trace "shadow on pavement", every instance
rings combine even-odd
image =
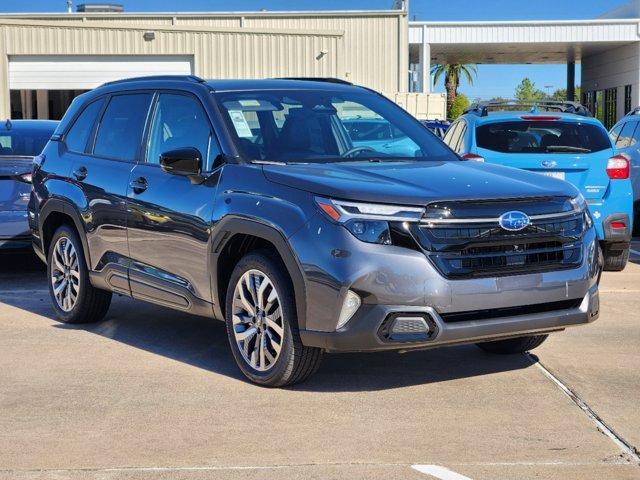
[[[473,346],[460,346],[401,354],[394,352],[338,354],[326,355],[318,372],[305,383],[290,388],[302,391],[331,392],[371,391],[447,381],[456,379],[490,374],[498,372],[527,368],[534,363],[526,357],[517,355],[498,357],[489,355]],[[76,325],[56,324],[57,328],[83,330],[200,368],[237,379],[244,379],[237,368],[230,351],[224,323],[209,319],[189,315],[123,298],[117,298],[105,321],[94,325]]]
[[[331,392],[370,391],[441,382],[526,368],[533,364],[526,356],[491,356],[472,346],[459,346],[400,354],[396,352],[333,354],[326,355],[318,372],[305,383],[290,388],[299,391]],[[179,312],[123,297],[114,296],[111,307],[104,321],[96,324],[70,325],[55,322],[55,328],[81,330],[222,375],[243,380],[231,354],[224,323]],[[15,254],[0,260],[0,302],[56,320],[49,300],[43,264],[34,256]],[[32,291],[27,295],[16,293],[20,286]],[[9,289],[14,293],[2,295],[2,289]]]

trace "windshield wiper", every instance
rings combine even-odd
[[[255,160],[250,160],[250,163],[254,164],[267,165],[287,165],[287,163],[286,162],[278,161],[267,160],[253,159]]]
[[[546,147],[547,151],[554,152],[574,152],[587,153],[591,153],[591,150],[583,147],[568,146],[552,145]]]

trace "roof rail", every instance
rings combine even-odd
[[[478,102],[473,104],[463,112],[466,114],[475,114],[483,117],[488,115],[489,110],[498,111],[505,111],[529,108],[532,112],[540,110],[549,111],[556,111],[564,113],[570,113],[582,116],[588,117],[592,116],[591,112],[583,105],[578,102],[570,101],[542,100],[527,101],[517,100],[502,100],[498,101]]]
[[[150,76],[145,76],[128,78],[116,80],[104,83],[100,87],[118,84],[132,82],[149,80],[182,81],[189,81],[197,83],[203,83],[206,81],[201,78],[197,76],[193,75],[154,75]]]
[[[309,81],[321,82],[341,84],[348,85],[353,85],[352,83],[342,79],[330,77],[281,77],[276,79],[288,80]]]
[[[628,112],[625,116],[627,116],[640,115],[640,106],[638,107],[637,107]]]

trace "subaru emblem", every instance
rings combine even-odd
[[[530,219],[528,215],[520,211],[510,211],[505,213],[499,217],[499,224],[504,230],[511,231],[519,231],[525,228],[530,225]]]
[[[554,168],[557,166],[557,162],[552,160],[545,160],[541,162],[542,166],[546,168]]]

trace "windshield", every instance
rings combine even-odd
[[[36,129],[17,128],[7,131],[0,131],[0,157],[6,156],[17,157],[25,156],[32,157],[39,155],[55,130],[52,126],[51,130],[42,128]]]
[[[604,128],[587,123],[552,121],[511,121],[486,124],[476,128],[476,141],[478,147],[498,152],[509,153],[590,153],[612,148],[607,133]]]
[[[310,90],[282,90],[276,91],[225,92],[216,95],[226,114],[231,130],[237,138],[237,143],[244,156],[251,160],[293,163],[322,163],[340,161],[395,161],[399,160],[428,161],[459,160],[445,145],[413,118],[389,101],[375,94],[364,92],[337,92]]]

